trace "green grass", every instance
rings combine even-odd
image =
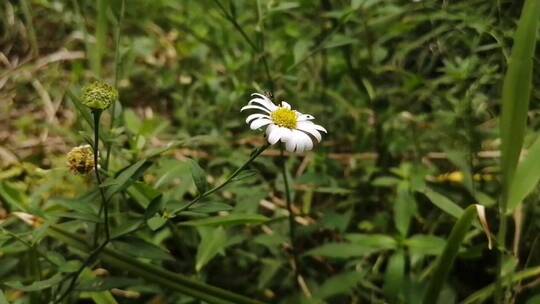
[[[204,1],[103,1],[8,0],[0,3],[0,223],[0,303],[49,303],[65,294],[68,303],[346,303],[533,303],[538,297],[538,187],[539,68],[537,44],[540,0],[386,1],[359,0],[343,1],[252,1],[246,0]],[[281,156],[279,145],[267,147],[262,132],[250,130],[241,111],[253,92],[272,92],[274,102],[286,101],[301,112],[310,114],[329,131],[311,152]],[[66,164],[66,153],[76,146],[93,143],[95,122],[80,100],[82,87],[98,78],[118,88],[120,100],[101,115],[99,133],[102,188],[108,210],[100,211],[102,200],[94,175],[72,175]],[[495,248],[491,251],[472,204],[484,205]],[[98,251],[96,240],[104,241],[104,213],[108,213],[111,241]],[[70,289],[70,282],[80,268],[81,274]]]

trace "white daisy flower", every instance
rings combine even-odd
[[[250,96],[255,97],[249,101],[248,105],[244,106],[240,111],[249,110],[257,110],[261,113],[252,114],[247,117],[246,122],[253,130],[265,127],[268,142],[272,145],[280,141],[285,144],[286,150],[290,152],[302,152],[311,150],[313,147],[313,139],[320,143],[322,137],[320,132],[328,133],[325,128],[312,122],[314,118],[312,115],[304,114],[292,109],[288,102],[282,101],[281,106],[275,105],[269,98],[261,94],[255,93]]]

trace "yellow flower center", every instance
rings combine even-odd
[[[278,125],[278,126],[287,128],[292,129],[296,128],[297,122],[297,114],[292,110],[281,107],[280,108],[272,112],[270,116],[274,124]]]

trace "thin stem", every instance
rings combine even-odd
[[[99,171],[99,131],[100,119],[102,112],[101,110],[96,110],[92,112],[94,120],[94,168],[96,179],[102,202],[100,208],[100,214],[103,209],[104,217],[104,221],[105,239],[102,244],[93,250],[75,273],[71,274],[65,278],[72,278],[66,290],[54,303],[61,303],[65,297],[69,295],[74,288],[79,277],[86,267],[93,263],[97,258],[102,250],[106,247],[110,240],[109,216],[108,209],[108,202],[103,188],[101,187],[102,181]],[[94,239],[94,247],[97,243],[98,239],[99,223],[96,224]]]
[[[125,12],[125,0],[122,0],[121,3],[120,13],[116,27],[115,48],[115,55],[114,59],[115,65],[115,73],[114,86],[117,91],[118,89],[118,85],[120,77],[120,69],[121,65],[120,56],[120,49],[121,29],[121,25],[123,21]],[[112,143],[109,142],[107,145],[106,155],[104,167],[105,170],[108,170],[110,158],[112,147]],[[111,129],[115,127],[116,109],[116,103],[120,101],[116,101],[112,103],[111,112],[111,118],[110,127]]]
[[[177,214],[188,209],[193,205],[202,199],[218,191],[224,187],[228,184],[241,172],[252,162],[264,151],[271,145],[267,144],[254,151],[249,159],[241,166],[237,169],[223,182],[219,185],[211,189],[200,195],[189,203],[183,207],[176,211]]]
[[[260,49],[249,37],[240,24],[239,24],[234,16],[228,12],[220,1],[216,0],[213,0],[214,2],[220,9],[225,18],[230,21],[232,25],[236,28],[241,35],[252,49],[255,53],[260,53],[263,65],[270,89],[273,93],[274,89],[274,82],[270,72],[269,66],[266,55],[264,49]]]
[[[300,273],[300,269],[298,255],[296,240],[296,231],[295,216],[293,211],[292,206],[290,191],[290,186],[288,180],[286,165],[286,158],[284,154],[283,143],[280,147],[281,157],[281,166],[284,184],[285,192],[286,206],[288,211],[289,229],[289,236],[291,244],[291,249],[292,253],[295,282],[298,283],[297,279],[299,278]]]
[[[101,111],[93,111],[94,123],[94,170],[98,187],[102,201],[102,207],[101,207],[104,211],[104,217],[105,237],[107,241],[110,239],[109,218],[108,213],[108,201],[105,195],[104,189],[101,187],[102,183],[101,177],[99,171],[99,127],[100,123]]]

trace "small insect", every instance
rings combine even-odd
[[[265,90],[264,93],[264,95],[270,99],[273,99],[274,96],[273,96],[272,92],[271,92],[267,90]]]

